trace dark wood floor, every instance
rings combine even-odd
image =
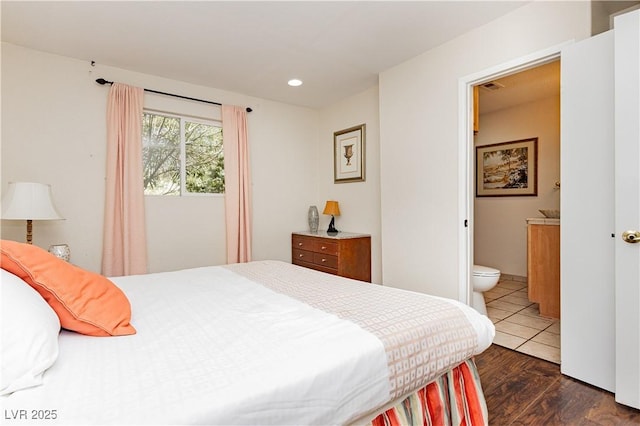
[[[489,424],[493,426],[514,425],[590,425],[640,425],[640,411],[616,403],[613,394],[562,375],[558,365],[498,346],[492,345],[488,350],[476,357],[476,361],[489,412]]]

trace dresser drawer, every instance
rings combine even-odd
[[[310,251],[294,248],[293,251],[293,261],[312,263],[314,262],[314,253]]]
[[[314,240],[311,238],[301,236],[293,235],[292,241],[292,245],[294,249],[298,249],[302,250],[313,251],[314,249]]]
[[[338,269],[338,257],[333,255],[329,255],[320,253],[313,253],[313,263],[317,265],[333,269]]]
[[[313,250],[314,252],[337,256],[339,252],[338,249],[338,243],[327,241],[320,240],[316,240],[313,244]]]

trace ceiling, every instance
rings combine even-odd
[[[1,5],[1,33],[3,41],[30,48],[120,68],[287,103],[315,108],[326,106],[377,84],[379,73],[524,5],[529,1],[290,1],[286,2],[254,1],[12,1],[2,0]],[[293,77],[303,80],[304,85],[294,88],[285,83]]]
[[[488,113],[543,99],[554,96],[560,97],[560,58],[552,62],[493,80],[499,86],[499,90],[488,90],[481,87],[479,93],[479,104],[480,114]],[[611,0],[591,0],[592,36],[611,29],[611,16],[628,11],[634,8],[640,8],[640,1],[634,0],[615,1]]]
[[[484,114],[516,106],[525,103],[539,100],[554,96],[560,96],[560,60],[558,59],[543,65],[490,81],[499,89],[490,90],[481,85],[479,91],[479,110],[480,114]]]

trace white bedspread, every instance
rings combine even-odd
[[[131,302],[136,335],[110,338],[89,337],[65,331],[60,335],[60,355],[54,366],[46,372],[44,386],[18,392],[0,401],[6,410],[57,410],[56,422],[62,424],[194,424],[320,424],[345,423],[360,407],[382,404],[388,396],[387,368],[384,349],[380,341],[353,324],[281,295],[223,268],[212,267],[177,272],[113,279],[126,293]]]
[[[223,267],[207,267],[174,272],[112,279],[127,294],[132,306],[132,323],[137,329],[137,335],[105,338],[84,336],[65,331],[60,334],[60,355],[53,367],[46,372],[43,386],[17,392],[0,400],[3,411],[14,410],[56,410],[56,419],[39,423],[47,424],[344,424],[389,402],[390,393],[388,360],[381,340],[358,325],[279,293]],[[493,335],[491,322],[462,305],[463,312],[475,323],[481,317],[481,325],[473,325],[478,333],[477,354],[490,345]],[[6,424],[29,424],[23,420],[8,420]]]

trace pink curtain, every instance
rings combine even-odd
[[[252,242],[252,216],[250,170],[247,135],[246,111],[241,107],[222,105],[222,114],[225,178],[225,209],[227,244],[227,263],[242,263],[251,261]]]
[[[109,91],[107,111],[107,162],[105,215],[102,266],[102,274],[109,276],[117,276],[147,273],[147,261],[143,177],[142,146],[143,89],[122,84],[114,83]]]

